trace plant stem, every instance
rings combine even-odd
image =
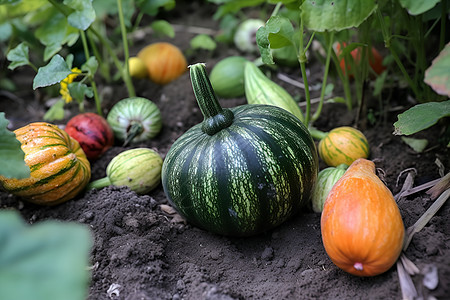
[[[300,64],[301,72],[304,84],[305,89],[306,109],[305,115],[305,119],[304,123],[307,128],[308,126],[310,121],[311,115],[311,104],[309,88],[307,76],[306,71],[306,63],[307,59],[306,54],[306,48],[303,46],[304,44],[303,38],[304,40],[303,32],[304,28],[303,25],[303,21],[304,20],[300,19],[300,28],[299,32],[300,34],[298,54],[298,59]],[[309,45],[311,41],[311,40],[308,44]]]
[[[127,33],[124,20],[122,4],[122,0],[117,0],[118,11],[122,38],[124,53],[124,65],[121,69],[120,71],[128,91],[129,97],[135,97],[136,95],[134,87],[132,83],[131,78],[129,72],[129,53],[127,37]]]
[[[420,99],[420,94],[417,85],[413,82],[396,52],[396,51],[391,45],[390,41],[391,37],[391,33],[389,32],[388,31],[382,15],[380,9],[376,9],[376,13],[379,21],[383,36],[385,44],[385,47],[389,49],[396,63],[403,75],[405,79],[408,83],[414,94],[417,99]]]
[[[317,129],[313,127],[309,127],[308,130],[310,134],[314,139],[321,140],[327,136],[328,134],[328,132],[324,132]]]
[[[87,190],[93,189],[97,189],[102,188],[108,186],[112,184],[108,176],[103,178],[102,178],[91,182],[87,187]]]
[[[89,76],[91,80],[91,85],[93,90],[95,103],[96,104],[97,112],[100,116],[102,116],[101,103],[101,101],[99,97],[97,87],[94,78],[94,74],[89,74]],[[80,30],[80,34],[82,41],[84,51],[86,60],[87,62],[90,56],[88,47],[87,42],[86,35],[84,31]]]
[[[326,32],[326,37],[328,41],[327,55],[326,59],[325,68],[324,72],[322,85],[321,89],[320,100],[318,107],[315,113],[312,118],[312,122],[313,122],[319,118],[323,105],[325,93],[328,74],[331,57],[332,45],[334,37],[334,33],[333,31],[330,33]]]
[[[344,73],[340,67],[340,63],[335,51],[331,51],[331,58],[332,58],[335,65],[336,70],[337,70],[339,78],[340,78],[343,85],[344,92],[346,104],[349,111],[352,110],[353,104],[352,97],[348,75]]]

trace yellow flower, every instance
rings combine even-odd
[[[75,67],[76,68],[72,68],[71,71],[72,73],[68,75],[65,79],[60,82],[60,94],[67,104],[68,103],[72,101],[72,98],[69,92],[68,88],[68,84],[72,83],[77,76],[80,75],[81,71],[81,70]]]

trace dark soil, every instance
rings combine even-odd
[[[93,267],[88,300],[114,299],[134,300],[142,299],[402,299],[396,266],[383,274],[368,278],[354,277],[337,268],[329,259],[322,244],[320,229],[320,216],[307,207],[295,217],[267,233],[248,238],[234,238],[215,235],[182,222],[179,218],[162,210],[168,204],[161,185],[147,195],[140,196],[125,187],[111,187],[84,192],[75,199],[54,207],[43,207],[30,204],[0,191],[0,208],[16,208],[30,224],[49,219],[79,222],[92,228],[94,239],[91,260]],[[358,126],[369,139],[372,160],[376,163],[380,176],[395,195],[399,192],[406,176],[405,169],[412,169],[415,175],[415,186],[441,177],[436,159],[443,163],[448,173],[449,151],[439,140],[442,126],[439,124],[413,137],[427,137],[431,143],[423,153],[416,153],[392,133],[396,115],[410,107],[405,90],[394,90],[393,95],[379,106],[377,100],[370,98],[371,87],[367,88],[368,105],[375,112],[380,112],[375,123],[366,122],[365,115],[356,121],[356,110],[350,111],[342,104],[326,104],[320,118],[314,125],[319,129],[327,131],[337,126],[348,125]],[[175,81],[164,86],[158,86],[146,80],[135,80],[137,94],[155,102],[161,110],[163,121],[163,130],[156,138],[148,142],[124,148],[117,144],[92,164],[92,179],[104,177],[107,164],[117,154],[129,148],[140,147],[154,148],[164,157],[174,141],[190,127],[203,120],[193,95],[188,72]],[[425,228],[415,235],[405,254],[421,269],[430,264],[438,266],[440,284],[435,290],[429,291],[421,285],[422,274],[413,277],[419,292],[425,297],[432,296],[438,299],[450,299],[450,204],[446,203]],[[1,93],[0,111],[5,111],[12,130],[34,121],[40,121],[47,108],[45,104],[46,96],[40,91],[32,91],[32,75],[25,67],[7,74],[19,87],[14,94]],[[173,13],[171,23],[184,25],[176,33],[176,38],[169,41],[178,46],[186,53],[189,63],[206,62],[209,71],[216,62],[222,58],[239,53],[231,46],[221,45],[212,53],[204,51],[191,51],[189,41],[195,34],[188,31],[190,25],[216,30],[219,24],[211,20],[211,11],[204,7],[187,8],[187,14]],[[403,198],[398,203],[406,227],[411,226],[433,202],[425,191]],[[120,81],[112,85],[99,84],[104,98],[103,107],[106,114],[114,103],[127,96],[125,87]],[[320,83],[322,65],[312,57],[309,65],[311,85]],[[130,54],[135,54],[143,45],[160,40],[148,35],[144,39],[134,40]],[[304,91],[274,77],[272,78],[295,96],[302,98]],[[245,97],[221,101],[222,106],[229,107],[245,104]],[[299,80],[299,70],[282,68],[277,70]],[[77,113],[76,105],[69,105],[66,119],[58,123],[63,125],[66,120]],[[86,104],[87,110],[95,111],[90,101]],[[337,87],[336,94],[341,95]]]

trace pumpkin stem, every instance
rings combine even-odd
[[[198,63],[193,65],[189,66],[192,86],[198,104],[202,112],[204,119],[202,126],[202,130],[209,135],[213,135],[223,129],[227,128],[233,123],[234,115],[230,109],[224,109],[221,107],[207,75],[205,65],[202,63]]]
[[[356,262],[353,266],[356,270],[361,271],[363,271],[363,264],[359,262]]]
[[[123,147],[124,147],[130,143],[138,134],[142,133],[142,132],[144,129],[142,124],[138,122],[134,122],[136,123],[133,123],[127,132],[127,136],[124,142]]]

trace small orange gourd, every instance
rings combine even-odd
[[[52,124],[44,122],[37,122],[29,124],[14,131],[16,137],[21,143],[21,148],[25,154],[25,162],[29,167],[31,172],[29,177],[24,179],[6,178],[0,175],[0,185],[8,192],[35,204],[46,205],[53,205],[61,203],[73,198],[84,189],[90,180],[91,176],[91,171],[90,164],[84,152],[77,141],[71,137],[63,130]]]
[[[335,265],[349,273],[360,276],[373,276],[383,273],[393,266],[401,253],[405,232],[404,226],[400,212],[392,194],[375,173],[375,166],[373,162],[362,158],[355,161],[333,187],[326,200],[321,218],[321,229],[323,244],[328,255]]]
[[[174,80],[187,71],[187,62],[185,57],[179,48],[167,42],[157,42],[149,45],[143,48],[136,56],[141,59],[146,66],[150,80],[158,84],[164,85]]]

